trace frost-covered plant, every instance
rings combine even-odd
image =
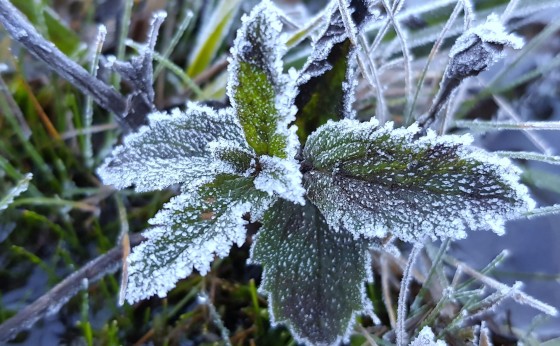
[[[184,109],[150,114],[148,125],[129,135],[98,171],[105,183],[124,188],[134,185],[137,191],[152,191],[180,183],[181,194],[171,199],[149,222],[154,226],[143,234],[147,239],[128,256],[129,278],[125,298],[131,303],[156,295],[162,297],[194,269],[206,275],[215,256],[226,257],[233,244],[242,245],[246,239],[245,227],[250,221],[263,224],[252,242],[250,263],[261,264],[264,269],[260,292],[268,296],[272,323],[287,325],[297,341],[309,344],[335,344],[348,338],[357,314],[372,312],[372,306],[365,293],[365,282],[372,280],[370,249],[388,234],[407,242],[417,243],[428,237],[464,238],[467,230],[489,229],[502,234],[505,221],[516,217],[534,205],[525,187],[518,182],[518,171],[509,161],[471,146],[471,136],[438,136],[429,129],[425,135],[417,124],[404,128],[395,128],[392,122],[381,124],[375,119],[365,122],[356,121],[352,106],[355,81],[356,49],[352,43],[338,6],[344,3],[354,25],[352,35],[358,35],[371,18],[368,0],[332,2],[326,26],[314,43],[314,49],[302,70],[284,72],[282,57],[286,50],[278,10],[265,0],[244,18],[231,52],[227,91],[231,106],[219,110],[190,101]]]

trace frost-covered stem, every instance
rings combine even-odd
[[[506,285],[481,273],[464,263],[454,259],[447,259],[450,263],[459,268],[465,273],[478,280],[487,286],[501,292],[507,292],[513,288]],[[557,316],[559,311],[555,308],[519,290],[515,290],[511,297],[520,304],[528,305],[551,316]]]
[[[120,232],[118,240],[118,243],[120,243],[123,251],[123,255],[121,279],[121,283],[118,300],[118,305],[120,306],[124,305],[126,289],[128,281],[128,265],[127,258],[131,251],[129,231],[129,225],[125,207],[120,193],[116,193],[114,196],[116,201],[120,223]]]
[[[229,332],[223,323],[220,316],[215,307],[206,293],[203,292],[199,294],[199,302],[207,306],[209,311],[210,316],[213,322],[220,331],[222,339],[227,346],[232,346],[229,337]]]
[[[186,10],[184,17],[181,21],[177,30],[171,39],[170,43],[161,55],[164,59],[168,59],[171,54],[182,36],[188,27],[191,22],[192,18],[194,17],[194,13],[190,10]],[[164,65],[160,62],[156,67],[154,71],[154,78],[157,78],[163,69]],[[166,22],[166,27],[168,24]]]
[[[405,86],[406,102],[405,109],[409,108],[412,101],[412,76],[411,57],[406,38],[402,29],[399,21],[395,17],[394,9],[388,4],[387,0],[382,0],[383,6],[384,6],[397,35],[400,42],[402,52],[404,60],[405,80]],[[396,0],[393,7],[397,9],[396,5],[399,3]]]
[[[473,8],[474,8],[472,3],[471,0],[461,0],[462,4],[463,4],[464,14],[464,29],[465,31],[471,28],[473,23],[474,23],[475,17],[474,11]]]
[[[124,0],[124,8],[120,19],[119,34],[117,50],[117,59],[123,61],[125,56],[126,47],[125,43],[128,36],[132,11],[133,4],[134,0]],[[113,83],[114,87],[118,90],[120,89],[120,76],[118,73],[114,75]]]
[[[90,73],[70,59],[51,43],[44,39],[13,5],[7,0],[0,0],[0,21],[12,38],[27,48],[32,55],[46,63],[47,66],[68,81],[86,95],[90,95],[99,106],[121,117],[125,114],[127,103],[126,99],[111,87],[101,81],[90,75]]]
[[[502,14],[500,18],[500,19],[502,23],[506,23],[509,19],[513,12],[516,8],[519,2],[519,0],[510,0],[505,10]]]
[[[158,62],[160,66],[167,68],[170,72],[176,75],[183,83],[183,85],[187,86],[196,96],[202,96],[202,91],[198,85],[202,83],[198,83],[192,79],[186,74],[184,73],[183,69],[178,66],[158,53],[153,51],[153,59]],[[132,48],[138,52],[142,52],[145,48],[144,45],[133,41],[129,39],[126,43],[128,47]]]
[[[18,333],[31,327],[39,320],[44,317],[57,313],[62,306],[82,289],[82,283],[85,278],[90,283],[94,282],[109,274],[114,273],[119,267],[119,265],[122,260],[122,247],[119,245],[108,252],[91,261],[59,283],[48,292],[26,307],[22,309],[15,315],[0,325],[0,342],[6,342],[15,337]],[[133,234],[130,238],[131,246],[135,246],[146,240],[140,234]]]
[[[372,54],[375,49],[379,46],[388,30],[391,22],[390,20],[386,20],[380,30],[379,30],[377,35],[368,52],[370,54]],[[393,3],[392,12],[395,17],[397,14],[403,6],[404,4],[404,0],[398,0]]]
[[[508,298],[513,297],[515,293],[519,292],[523,288],[523,283],[519,281],[516,281],[513,286],[509,287],[509,289],[505,291],[498,291],[488,296],[482,300],[471,306],[469,308],[470,313],[466,319],[475,320],[481,319],[481,317],[487,314]]]
[[[529,218],[537,217],[541,216],[554,215],[560,214],[560,204],[556,204],[550,206],[537,208],[532,210],[532,211],[526,213],[525,215]]]
[[[439,117],[439,126],[437,130],[436,130],[439,135],[443,135],[446,132],[448,124],[448,120],[452,117],[453,113],[453,109],[452,105],[455,104],[455,99],[458,94],[458,90],[460,86],[459,87],[452,91],[445,106],[445,112],[441,115]]]
[[[482,131],[482,132],[494,130],[498,131],[503,130],[560,130],[560,121],[535,121],[531,122],[501,121],[484,121],[478,120],[474,121],[466,120],[456,120],[453,125],[462,128],[467,128],[478,131]]]
[[[338,7],[347,33],[351,43],[358,48],[359,43],[358,38],[355,31],[355,26],[352,20],[351,15],[348,10],[346,2],[343,0],[338,0]],[[359,50],[357,53],[357,61],[363,76],[370,84],[374,89],[379,90],[380,84],[376,84],[372,77],[368,74],[368,69]],[[374,69],[372,65],[372,61],[368,60],[370,63],[372,74]],[[364,45],[363,42],[361,43],[367,53],[367,44]]]
[[[516,111],[512,105],[503,97],[493,94],[493,99],[504,112],[516,122],[521,122],[521,117]],[[549,155],[553,153],[553,150],[549,144],[543,139],[539,135],[529,131],[523,131],[523,134],[540,150],[544,153]]]
[[[494,153],[500,156],[509,158],[527,160],[531,160],[543,162],[550,164],[556,165],[560,165],[560,156],[555,156],[537,153],[532,152],[512,151],[498,151]]]
[[[344,23],[345,28],[349,38],[351,42],[354,46],[357,46],[358,42],[356,35],[356,33],[354,30],[355,27],[352,21],[351,15],[348,10],[346,2],[343,0],[338,0],[338,7],[341,14],[341,17]]]
[[[377,108],[376,115],[381,125],[388,119],[388,113],[385,98],[383,92],[383,88],[379,78],[379,74],[375,63],[369,54],[366,56],[370,69],[371,75],[368,73],[365,74],[368,81],[375,91],[377,100]],[[369,51],[367,41],[364,34],[360,34],[358,37],[359,42],[365,52]],[[364,65],[362,70],[366,71],[366,67]]]
[[[432,262],[432,265],[428,274],[420,290],[416,296],[411,306],[413,310],[418,308],[424,297],[428,292],[430,286],[433,279],[436,274],[438,266],[439,266],[443,259],[444,255],[447,251],[451,242],[450,238],[446,238],[442,243],[439,249]]]
[[[424,247],[423,242],[417,242],[414,246],[411,252],[402,277],[401,284],[398,301],[397,312],[397,326],[396,330],[397,342],[397,346],[403,346],[407,344],[407,338],[405,327],[406,315],[407,311],[406,306],[406,301],[408,294],[409,285],[412,277],[412,269],[419,254]]]
[[[458,2],[448,20],[441,31],[428,56],[426,64],[422,71],[416,87],[415,93],[411,102],[405,111],[405,124],[412,124],[412,113],[417,101],[421,88],[430,65],[440,48],[445,38],[447,33],[451,26],[455,21],[460,12],[461,8],[464,7],[461,2]]]
[[[98,67],[102,49],[106,37],[107,31],[105,25],[99,25],[95,46],[95,49],[90,67],[90,73],[95,79],[97,76]],[[84,155],[87,167],[93,167],[93,156],[92,137],[91,132],[85,132],[85,140]],[[93,101],[92,97],[88,95],[86,99],[86,105],[84,113],[84,129],[88,130],[91,128],[93,119]]]
[[[387,119],[386,108],[381,86],[376,67],[373,61],[367,53],[368,51],[368,45],[366,40],[363,35],[357,35],[354,30],[355,26],[352,21],[351,14],[349,13],[344,0],[338,0],[338,5],[345,28],[351,43],[357,47],[361,46],[364,52],[366,52],[366,60],[365,62],[363,56],[359,50],[357,56],[358,64],[364,77],[376,92],[378,108],[377,110],[379,122],[383,123]]]
[[[443,79],[440,85],[440,89],[434,98],[431,106],[427,113],[419,119],[418,118],[418,123],[421,128],[426,129],[432,125],[435,120],[437,115],[449,99],[453,91],[461,84],[461,80],[453,78],[448,78],[444,75]]]

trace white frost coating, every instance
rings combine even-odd
[[[450,58],[454,57],[470,48],[480,40],[484,43],[488,43],[503,46],[508,46],[514,49],[519,49],[523,47],[524,42],[522,38],[514,34],[508,33],[506,32],[505,28],[496,14],[492,14],[487,17],[486,22],[470,29],[463,33],[456,41],[452,47],[449,54]],[[483,45],[484,49],[490,54],[490,60],[484,62],[489,66],[497,61],[503,56],[501,49],[497,50],[496,48],[487,45]],[[472,61],[473,66],[479,65],[480,61]]]
[[[346,71],[346,77],[343,83],[343,92],[344,96],[343,111],[343,118],[352,119],[356,119],[356,112],[353,108],[353,104],[355,101],[355,91],[358,84],[357,67],[357,49],[352,49],[349,54],[348,61],[348,67]]]
[[[446,346],[447,344],[442,340],[435,340],[435,336],[430,327],[426,326],[420,331],[420,332],[416,338],[408,345],[411,346]]]
[[[486,325],[485,321],[481,321],[480,332],[480,336],[477,345],[482,346],[493,346],[490,335],[491,335],[489,330]]]
[[[279,15],[279,11],[270,0],[264,0],[252,10],[250,14],[242,17],[242,25],[238,32],[233,46],[230,51],[231,55],[228,68],[229,75],[226,90],[234,110],[239,110],[242,105],[238,104],[235,94],[235,90],[240,87],[237,77],[240,72],[240,65],[241,61],[257,66],[266,73],[275,90],[275,112],[272,116],[275,120],[275,132],[287,139],[286,157],[294,157],[297,153],[300,144],[296,134],[296,127],[288,127],[295,119],[297,111],[294,101],[297,94],[296,81],[297,74],[290,72],[286,74],[283,73],[284,64],[282,58],[287,50],[286,43],[286,35],[281,35],[282,25]],[[257,57],[252,56],[253,52],[258,48]]]
[[[126,297],[129,304],[155,295],[165,297],[168,291],[174,288],[177,282],[191,274],[194,268],[204,275],[210,270],[210,265],[215,256],[226,257],[234,243],[240,246],[245,242],[246,222],[242,217],[249,212],[252,219],[259,218],[275,199],[248,189],[246,183],[238,186],[229,186],[226,190],[230,191],[231,198],[225,191],[217,191],[205,196],[194,193],[180,195],[173,198],[149,222],[155,227],[142,234],[148,239],[134,249],[127,259],[129,266],[129,275]]]
[[[263,225],[253,242],[249,263],[263,265],[262,283],[259,289],[260,293],[268,296],[271,324],[275,326],[281,324],[287,325],[296,342],[307,345],[338,345],[343,341],[348,341],[357,315],[371,313],[373,308],[367,296],[364,281],[372,282],[371,257],[366,244],[361,240],[355,240],[350,234],[338,232],[329,227],[316,207],[310,203],[302,206],[280,200],[267,212],[262,221]]]
[[[255,153],[253,149],[246,145],[242,145],[235,141],[221,139],[208,143],[208,148],[213,158],[212,166],[209,170],[216,172],[233,174],[248,177],[255,172]],[[247,160],[248,164],[243,164],[246,162],[240,162],[240,157]],[[235,158],[230,157],[235,155]]]
[[[347,229],[356,236],[381,237],[391,233],[404,241],[415,242],[427,236],[436,237],[465,238],[467,230],[490,229],[499,234],[504,233],[504,223],[508,220],[520,217],[536,205],[529,195],[527,187],[519,183],[519,170],[508,160],[471,146],[472,136],[438,136],[432,131],[419,139],[413,139],[419,130],[416,124],[408,128],[393,129],[392,122],[379,127],[376,119],[365,124],[352,120],[343,120],[336,123],[330,122],[320,128],[309,137],[304,152],[304,157],[314,168],[304,176],[304,184],[308,196],[321,210],[332,227]]]
[[[220,166],[212,165],[212,158],[207,146],[209,142],[220,140],[227,140],[238,143],[239,146],[246,146],[244,134],[237,119],[230,108],[217,111],[212,108],[194,103],[187,103],[185,112],[175,108],[170,113],[160,112],[153,113],[148,116],[149,124],[140,128],[137,132],[127,135],[124,139],[123,144],[115,148],[112,154],[97,171],[105,184],[121,189],[134,185],[137,192],[151,191],[162,189],[174,184],[182,183],[195,187],[210,181],[219,171]]]
[[[276,194],[280,197],[292,202],[304,205],[305,203],[304,197],[305,191],[302,185],[302,175],[299,169],[299,166],[295,160],[282,159],[265,155],[258,158],[262,169],[254,180],[254,184],[255,188],[261,191],[266,192],[270,195]]]
[[[17,197],[28,189],[29,183],[33,177],[32,173],[27,173],[17,184],[16,186],[10,189],[6,195],[0,198],[0,211],[5,210],[13,201]],[[301,184],[301,177],[300,179],[300,186]]]
[[[344,41],[348,37],[345,29],[344,23],[338,11],[338,5],[337,1],[331,1],[325,11],[329,16],[325,20],[326,26],[313,42],[313,50],[306,63],[301,70],[302,71],[297,81],[297,85],[301,86],[306,83],[311,79],[318,76],[331,69],[332,69],[332,66],[327,60],[329,54],[334,46],[335,45]],[[339,26],[342,30],[340,35],[329,35],[327,34],[331,25]]]

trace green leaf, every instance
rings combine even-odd
[[[187,72],[190,77],[195,77],[207,68],[214,58],[225,38],[233,21],[241,3],[241,0],[221,0],[212,11],[211,17],[204,26],[197,38],[197,42],[190,59],[190,63]]]
[[[299,137],[303,140],[315,129],[329,120],[335,120],[354,116],[352,109],[353,96],[356,79],[356,47],[352,45],[343,21],[337,2],[332,2],[327,27],[314,43],[312,52],[301,72],[297,82],[299,92],[295,100],[298,111],[295,118]],[[349,1],[350,8],[353,8],[352,19],[359,32],[371,17],[368,7],[370,1],[362,0]]]
[[[230,60],[227,93],[243,128],[248,142],[258,155],[266,155],[284,158],[291,158],[296,154],[298,143],[294,133],[296,128],[288,129],[288,125],[293,121],[295,112],[293,102],[295,95],[295,82],[290,76],[283,74],[282,56],[285,50],[285,45],[280,36],[282,25],[279,19],[278,10],[268,1],[263,1],[252,11],[250,15],[243,18],[243,25],[238,32],[234,45],[231,51],[232,55]]]
[[[255,187],[259,190],[267,192],[271,195],[275,193],[286,200],[301,204],[305,204],[304,198],[305,192],[302,185],[302,175],[299,168],[299,164],[294,160],[281,159],[277,157],[272,157],[264,155],[258,158],[259,171],[254,181]]]
[[[141,128],[136,132],[125,137],[123,145],[115,148],[112,156],[108,158],[98,171],[105,184],[109,184],[121,189],[125,188],[134,184],[137,191],[151,191],[165,188],[173,184],[182,183],[194,186],[198,186],[209,181],[218,173],[229,172],[228,167],[214,163],[208,144],[212,142],[224,140],[231,141],[246,150],[250,149],[244,141],[243,132],[235,116],[230,108],[217,111],[211,108],[193,103],[189,103],[185,111],[174,110],[170,113],[154,113],[149,115],[149,125]]]
[[[168,291],[175,287],[177,281],[190,275],[194,268],[204,275],[208,272],[215,255],[221,257],[226,257],[234,243],[240,246],[245,242],[245,225],[249,222],[243,217],[250,213],[250,219],[254,220],[261,217],[266,209],[274,202],[274,198],[255,189],[251,178],[237,177],[221,175],[213,182],[202,187],[196,192],[184,193],[171,199],[157,215],[148,222],[155,227],[143,233],[147,240],[135,248],[128,258],[129,268],[129,278],[125,298],[131,303],[156,295],[165,297]]]
[[[287,324],[296,341],[311,345],[336,345],[343,340],[347,340],[352,329],[355,315],[371,310],[371,305],[365,294],[365,280],[371,281],[370,258],[366,242],[362,239],[355,239],[349,232],[338,232],[329,227],[318,209],[308,201],[305,206],[294,204],[284,200],[278,200],[275,205],[265,213],[262,229],[258,233],[251,252],[251,262],[260,264],[264,267],[263,280],[259,290],[268,296],[273,324]]]
[[[506,220],[518,217],[534,207],[534,201],[529,197],[527,188],[519,183],[519,170],[508,160],[471,146],[472,139],[469,135],[461,136],[437,136],[430,130],[427,136],[417,138],[418,126],[414,125],[408,128],[392,129],[392,122],[380,127],[375,119],[365,124],[350,119],[337,122],[329,122],[310,136],[304,151],[304,165],[308,171],[304,175],[304,185],[309,199],[319,207],[332,227],[349,229],[355,236],[382,237],[390,233],[405,241],[419,241],[427,236],[438,237],[463,238],[467,229],[491,229],[500,234]]]
[[[221,162],[229,168],[222,169],[224,171],[239,175],[248,176],[255,172],[255,155],[251,148],[247,148],[247,146],[243,146],[236,142],[223,140],[224,141],[216,141],[209,144],[209,148],[212,153],[212,155],[217,162]]]

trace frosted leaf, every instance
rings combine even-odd
[[[217,111],[211,108],[193,103],[188,103],[185,112],[175,109],[171,113],[157,112],[149,115],[149,125],[143,126],[136,132],[126,136],[122,145],[115,148],[112,154],[97,171],[105,184],[112,185],[120,189],[135,185],[136,191],[142,192],[162,189],[174,184],[183,183],[194,187],[210,181],[217,172],[211,168],[220,168],[212,163],[212,158],[209,151],[208,143],[220,139],[233,141],[245,147],[243,132],[233,112],[228,108]]]
[[[290,130],[289,125],[295,118],[296,109],[294,105],[294,99],[296,94],[295,81],[289,74],[284,74],[282,57],[286,49],[284,40],[280,34],[282,27],[277,9],[269,0],[265,0],[255,7],[249,16],[245,15],[242,19],[243,23],[237,34],[231,53],[227,91],[229,98],[243,128],[248,142],[258,155],[267,155],[285,158],[294,156],[298,149],[299,143],[295,134],[295,129]]]
[[[355,118],[355,113],[352,109],[356,79],[356,48],[352,45],[340,13],[337,1],[333,1],[329,6],[329,15],[325,29],[313,43],[313,50],[301,71],[297,81],[299,92],[296,98],[296,105],[298,109],[296,120],[299,136],[304,139],[315,129],[330,119]],[[355,0],[351,1],[344,1],[347,5],[354,24],[356,33],[360,32],[372,17],[369,8],[369,1],[363,0]]]
[[[435,237],[464,238],[466,230],[491,229],[499,234],[503,233],[503,226],[506,220],[518,217],[534,207],[534,201],[529,197],[527,188],[519,183],[519,171],[510,161],[471,146],[472,138],[468,136],[436,136],[432,130],[425,137],[415,138],[419,129],[416,123],[408,128],[393,129],[392,122],[380,127],[375,119],[364,124],[353,120],[343,120],[339,122],[329,122],[310,136],[303,153],[305,166],[304,183],[308,197],[323,213],[331,227],[345,227],[356,236],[382,237],[390,233],[405,241],[415,242],[427,236]]]
[[[255,159],[256,159],[254,151],[249,147],[245,145],[240,145],[238,142],[229,140],[220,140],[209,143],[208,146],[214,160],[213,164],[220,166],[213,169],[224,173],[230,173],[248,177],[255,172]]]
[[[14,199],[27,190],[30,182],[33,176],[31,173],[27,173],[16,185],[7,192],[5,196],[0,197],[0,212],[8,208],[11,203],[13,203]],[[301,176],[300,178],[300,186],[301,184]]]
[[[446,346],[447,344],[442,340],[434,340],[435,336],[430,327],[426,326],[425,326],[420,332],[416,338],[408,345],[411,346]]]
[[[264,156],[259,157],[260,171],[254,181],[255,187],[259,190],[266,192],[270,195],[276,194],[280,197],[295,203],[304,204],[304,197],[305,191],[302,186],[302,175],[299,169],[299,165],[295,160],[281,159],[276,157]]]
[[[242,245],[245,241],[245,226],[248,222],[242,217],[249,212],[252,220],[260,218],[268,207],[275,201],[265,193],[254,189],[252,179],[226,176],[221,176],[211,184],[204,186],[196,193],[183,194],[173,198],[149,222],[155,227],[142,234],[148,239],[135,248],[129,256],[129,275],[126,298],[130,303],[155,295],[165,297],[168,291],[175,287],[177,281],[190,275],[194,268],[204,275],[208,272],[214,256],[223,257],[227,256],[233,244]]]
[[[463,33],[456,41],[452,47],[449,55],[451,59],[447,68],[446,73],[447,78],[463,79],[469,76],[476,75],[495,63],[503,57],[503,50],[506,46],[516,49],[520,49],[523,45],[523,39],[516,35],[507,33],[497,14],[492,14],[488,17],[486,22],[470,29]]]
[[[287,325],[296,341],[309,345],[337,345],[343,340],[347,341],[354,324],[354,318],[358,314],[372,309],[365,292],[365,281],[372,281],[370,257],[365,240],[355,240],[348,232],[337,232],[328,226],[318,209],[308,201],[305,206],[294,204],[284,200],[280,200],[265,213],[262,227],[256,237],[251,253],[251,262],[261,264],[264,269],[262,283],[259,290],[268,296],[272,325],[283,324]]]

